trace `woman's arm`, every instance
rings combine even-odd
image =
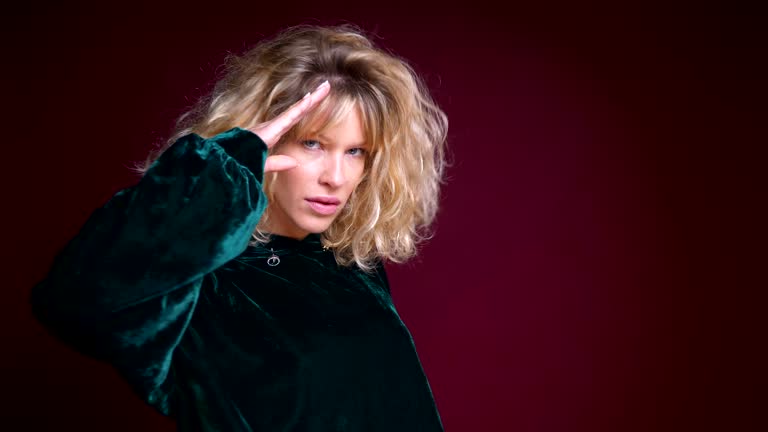
[[[208,139],[193,134],[182,137],[164,152],[135,186],[121,191],[91,215],[79,232],[55,258],[46,278],[32,288],[31,299],[33,314],[51,333],[83,353],[112,363],[143,399],[167,415],[173,380],[169,378],[172,353],[184,335],[203,285],[216,282],[209,273],[243,252],[267,204],[261,185],[264,172],[292,169],[298,162],[281,154],[267,157],[267,150],[330,92],[330,85],[325,82],[277,117],[248,130],[235,128]]]
[[[178,343],[192,314],[204,276],[240,254],[245,248],[266,205],[266,199],[261,188],[267,146],[256,134],[236,128],[208,139],[190,135],[180,138],[163,154],[136,185],[119,192],[91,215],[79,232],[56,256],[46,278],[33,287],[30,298],[34,315],[51,333],[84,354],[113,363],[145,399],[152,403],[165,392],[160,389],[167,375],[172,351]]]
[[[260,190],[267,147],[254,133],[237,128],[205,140],[194,134],[182,137],[169,148],[147,172],[137,185],[121,191],[93,213],[78,233],[56,257],[46,278],[33,288],[31,297],[34,313],[45,322],[52,319],[65,326],[74,322],[100,322],[117,312],[134,305],[165,294],[194,282],[241,253],[244,249],[266,205],[266,198]]]

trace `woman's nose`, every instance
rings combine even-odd
[[[332,156],[334,155],[328,155],[325,159],[322,174],[321,172],[320,182],[328,185],[332,187],[339,187],[344,183],[345,179],[344,166],[342,157]]]

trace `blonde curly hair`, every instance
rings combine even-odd
[[[367,155],[363,177],[344,208],[322,236],[322,243],[333,250],[339,265],[357,264],[363,270],[370,271],[380,259],[401,263],[416,254],[418,243],[430,237],[430,228],[438,209],[440,187],[444,180],[447,117],[432,99],[425,84],[407,62],[377,47],[359,28],[349,25],[329,27],[302,25],[286,29],[242,54],[229,56],[225,63],[224,74],[207,97],[202,98],[178,120],[174,135],[160,148],[155,150],[137,170],[144,173],[159,155],[180,137],[192,132],[207,138],[235,127],[250,128],[275,117],[326,79],[331,83],[331,92],[322,103],[281,138],[281,142],[298,139],[308,134],[310,124],[317,133],[334,124],[353,108],[359,109],[370,151]],[[269,219],[269,204],[254,234],[254,242],[265,243],[270,237],[262,230]],[[266,173],[263,187],[269,202],[273,201],[272,179],[276,173]],[[279,143],[270,149],[270,155],[278,148]]]

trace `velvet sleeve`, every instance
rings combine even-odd
[[[160,156],[136,185],[118,192],[105,204],[93,212],[77,234],[55,257],[46,277],[32,288],[30,299],[34,316],[55,336],[84,354],[112,363],[144,400],[168,414],[168,396],[173,384],[169,376],[171,357],[187,326],[207,275],[244,251],[267,203],[261,186],[268,147],[254,134],[238,127],[208,139],[192,134],[180,138]]]

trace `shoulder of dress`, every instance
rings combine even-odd
[[[390,290],[389,283],[385,267],[383,261],[379,261],[374,264],[372,269],[368,271],[363,270],[358,266],[353,264],[352,271],[365,280],[368,285],[375,285],[381,288],[389,294]]]

